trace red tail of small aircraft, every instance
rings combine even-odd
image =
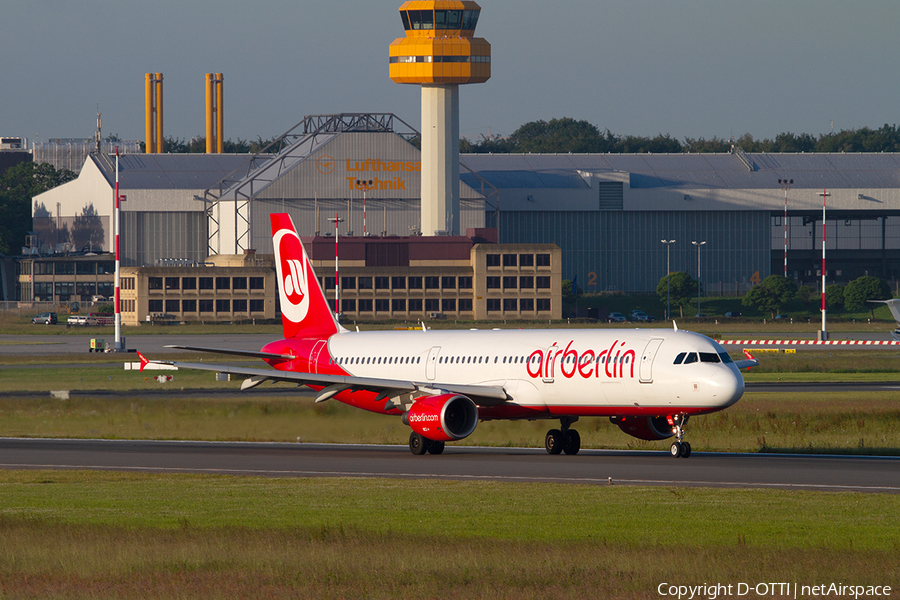
[[[276,268],[278,280],[284,334],[285,338],[326,338],[338,332],[340,327],[328,305],[293,223],[289,215],[272,213],[271,219]]]

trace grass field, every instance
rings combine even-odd
[[[655,598],[660,582],[687,584],[792,581],[813,585],[831,581],[865,585],[891,585],[898,582],[900,496],[896,495],[527,484],[327,479],[268,479],[209,476],[61,472],[0,472],[0,597],[81,598],[595,598]]]

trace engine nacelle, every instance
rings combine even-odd
[[[667,416],[659,416],[655,417],[645,416],[627,416],[623,417],[610,417],[610,421],[619,426],[622,431],[631,436],[644,440],[653,441],[666,439],[674,435],[673,427],[668,421]]]
[[[402,417],[403,423],[408,425],[417,433],[433,441],[453,441],[467,437],[474,431],[478,422],[478,411],[474,402],[468,397],[456,394],[445,394],[437,396],[424,397],[417,400],[408,412],[404,413]]]

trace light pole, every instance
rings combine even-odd
[[[700,284],[701,274],[700,251],[701,247],[707,243],[706,241],[696,242],[698,241],[692,241],[692,244],[697,246],[698,252],[698,278],[697,282],[698,284],[698,311],[697,315],[699,318],[700,314],[701,291]]]
[[[823,214],[822,237],[822,295],[821,308],[822,318],[821,341],[827,340],[826,317],[826,272],[825,268],[826,248],[826,198],[831,195],[827,192],[827,188],[822,190],[824,191],[820,194],[823,198]]]
[[[784,276],[786,279],[788,275],[787,266],[787,251],[788,247],[787,218],[787,191],[793,183],[793,179],[778,179],[779,184],[783,185],[784,193],[784,218],[783,222],[784,228]]]
[[[339,277],[339,252],[339,224],[345,221],[336,214],[335,217],[329,217],[327,220],[334,223],[335,227],[335,301],[334,314],[339,320],[340,316],[339,293],[340,282]]]
[[[660,241],[666,245],[667,255],[667,303],[666,320],[669,320],[671,311],[670,308],[670,276],[671,272],[670,267],[670,245],[677,240],[666,240],[664,239]]]

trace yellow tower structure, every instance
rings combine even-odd
[[[404,3],[399,10],[407,37],[395,39],[389,48],[390,76],[393,82],[422,85],[422,169],[421,173],[422,233],[427,236],[445,234],[456,235],[460,233],[459,182],[459,84],[483,83],[490,78],[490,45],[485,39],[473,37],[481,9],[477,3],[469,0],[412,0]]]
[[[163,73],[145,73],[146,136],[145,153],[164,153],[163,122]]]

